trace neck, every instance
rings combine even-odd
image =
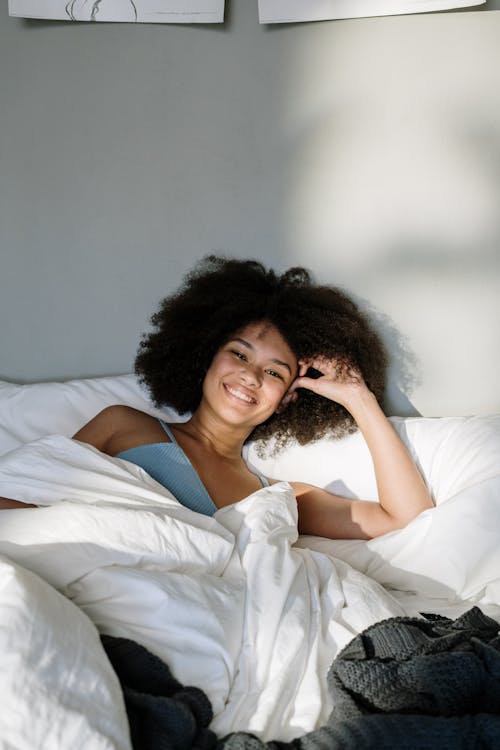
[[[219,455],[229,459],[241,459],[242,446],[252,430],[243,427],[239,428],[222,421],[201,405],[188,421],[178,426],[193,438],[199,441]]]

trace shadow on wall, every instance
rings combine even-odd
[[[499,58],[497,43],[500,15],[475,13],[365,20],[327,24],[317,29],[314,38],[295,33],[283,95],[284,127],[290,150],[287,180],[289,188],[283,216],[292,261],[305,262],[326,280],[356,294],[381,333],[391,357],[390,383],[395,392],[410,395],[416,409],[428,416],[486,414],[500,411],[498,380],[500,365],[497,329],[500,318],[500,103],[497,98]],[[387,411],[406,414],[404,405],[394,406],[389,392]]]
[[[469,396],[466,389],[473,389],[476,405],[469,413],[490,413],[499,411],[498,380],[500,373],[500,348],[498,342],[498,325],[500,321],[500,217],[497,212],[500,201],[500,125],[487,107],[472,112],[469,107],[449,112],[448,128],[462,170],[470,172],[472,185],[470,212],[464,199],[462,216],[442,193],[442,210],[450,216],[448,237],[443,231],[441,243],[424,236],[420,242],[408,237],[394,243],[391,250],[380,253],[375,267],[368,271],[387,279],[389,284],[395,285],[403,279],[412,279],[406,290],[406,303],[417,311],[413,339],[421,357],[410,354],[410,369],[417,367],[419,359],[424,362],[429,382],[436,385],[437,392],[449,394],[458,403]],[[422,384],[422,374],[408,380],[405,374],[405,347],[396,341],[394,350],[396,369],[394,375],[406,394]],[[381,321],[380,331],[389,344],[397,333]],[[436,401],[430,413],[442,414]],[[469,194],[464,186],[464,197]],[[403,361],[403,372],[398,372]]]
[[[398,416],[405,417],[420,416],[421,414],[410,400],[409,396],[421,381],[421,376],[418,359],[415,353],[411,348],[408,340],[395,325],[389,316],[374,308],[368,301],[357,297],[351,293],[350,295],[362,309],[366,312],[383,341],[389,355],[389,363],[388,378],[383,407],[387,416]]]
[[[498,344],[498,326],[500,319],[500,252],[495,248],[500,247],[500,235],[489,247],[439,247],[423,249],[421,244],[399,242],[396,250],[387,252],[372,266],[365,269],[366,277],[379,286],[379,298],[385,296],[392,315],[396,317],[404,335],[388,314],[382,313],[365,300],[358,297],[357,302],[369,315],[385,343],[390,356],[387,414],[412,415],[401,399],[402,394],[410,395],[416,409],[428,416],[480,413],[496,413],[500,407],[497,384],[500,371],[500,348]],[[443,406],[447,400],[454,403],[445,413]]]

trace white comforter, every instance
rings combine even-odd
[[[157,413],[132,375],[21,386],[0,381],[0,454],[13,451],[0,460],[0,494],[53,507],[0,513],[0,691],[0,750],[131,750],[121,690],[100,643],[93,619],[103,631],[133,637],[163,657],[181,680],[205,687],[217,712],[213,726],[221,734],[234,728],[252,729],[265,738],[289,738],[321,722],[330,708],[323,675],[336,652],[352,635],[374,621],[394,614],[433,611],[456,616],[475,603],[500,622],[500,416],[391,419],[419,465],[438,505],[402,530],[368,542],[301,538],[295,543],[295,504],[286,484],[279,484],[207,519],[180,507],[165,491],[134,466],[103,456],[63,438],[37,439],[54,432],[69,436],[105,406],[123,402],[172,422],[180,417],[171,411]],[[268,477],[309,482],[349,496],[376,500],[376,485],[369,453],[359,432],[337,442],[324,438],[308,446],[289,446],[285,452],[262,460],[252,445],[248,459]]]
[[[49,507],[1,512],[0,554],[17,569],[32,571],[83,610],[101,632],[128,637],[140,642],[163,659],[181,682],[203,688],[211,700],[215,716],[212,727],[220,736],[234,730],[251,730],[265,739],[290,739],[324,722],[331,708],[326,689],[326,671],[338,651],[358,632],[380,619],[405,613],[402,607],[380,584],[324,552],[297,547],[296,504],[291,488],[285,481],[263,489],[209,518],[183,508],[169,493],[137,467],[60,436],[39,439],[0,458],[0,494]],[[16,607],[7,608],[5,627],[12,626],[9,649],[25,651],[26,632],[19,632]],[[71,748],[127,747],[122,735],[102,730],[99,738]],[[16,691],[19,706],[27,689],[18,676],[3,673],[2,693]],[[19,732],[29,734],[11,747],[30,747],[30,705],[24,716],[19,709]],[[81,662],[72,660],[63,679],[78,683]],[[65,616],[63,607],[58,614],[57,627]],[[50,632],[50,619],[39,624]],[[123,721],[122,705],[118,705],[117,713]]]
[[[486,613],[500,621],[500,416],[477,417],[413,418],[392,418],[391,422],[419,466],[436,503],[436,507],[423,513],[405,528],[366,542],[357,540],[328,540],[315,537],[301,537],[298,544],[342,559],[381,584],[394,595],[409,616],[423,612],[434,612],[455,617],[476,604]],[[267,476],[310,482],[348,496],[375,500],[377,495],[375,478],[367,447],[359,432],[339,442],[324,439],[308,446],[293,446],[282,454],[262,460],[251,449],[250,456],[253,464]]]

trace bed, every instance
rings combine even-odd
[[[3,664],[0,679],[4,703],[0,727],[0,746],[7,748],[132,748],[122,689],[99,636],[125,638],[142,645],[163,661],[182,684],[198,686],[209,698],[213,712],[210,728],[218,738],[244,731],[267,740],[290,741],[325,724],[333,707],[326,677],[333,660],[359,633],[388,618],[416,617],[425,611],[456,619],[474,606],[500,623],[500,417],[392,418],[392,422],[417,461],[437,504],[403,529],[371,541],[333,540],[297,536],[295,500],[286,479],[307,481],[348,496],[376,500],[375,482],[366,445],[358,433],[336,442],[326,438],[306,447],[292,446],[280,454],[262,456],[258,445],[248,446],[247,461],[264,474],[282,481],[208,517],[191,512],[136,466],[69,439],[79,427],[108,404],[125,403],[171,421],[180,419],[173,411],[155,409],[132,375],[25,385],[0,382],[0,494],[42,507],[0,513],[0,635]]]

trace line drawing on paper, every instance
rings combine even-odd
[[[9,0],[9,15],[17,17],[73,21],[100,22],[160,23],[222,23],[224,19],[224,0]]]

